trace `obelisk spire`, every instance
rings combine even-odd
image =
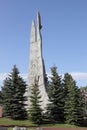
[[[32,23],[31,29],[30,42],[30,61],[29,68],[28,83],[27,91],[28,93],[27,92],[28,98],[28,106],[30,106],[30,98],[32,86],[34,83],[35,79],[38,79],[38,84],[41,95],[41,100],[44,101],[40,104],[43,109],[45,110],[45,108],[48,102],[48,96],[46,91],[45,80],[45,69],[44,62],[42,54],[42,41],[41,32],[40,32],[42,27],[41,22],[40,14],[38,11],[37,16],[37,27],[34,22],[33,20]]]
[[[40,13],[38,11],[37,14],[37,26],[39,30],[42,28],[41,21]]]
[[[32,43],[36,42],[36,28],[34,20],[32,20],[31,30],[30,43]]]

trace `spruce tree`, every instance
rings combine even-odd
[[[26,98],[24,95],[26,90],[26,84],[24,80],[23,82],[23,79],[19,76],[19,72],[17,66],[16,68],[16,64],[13,68],[12,72],[9,74],[8,79],[7,77],[4,81],[4,84],[2,88],[3,105],[4,112],[4,116],[6,116],[13,119],[24,119],[28,116],[27,115],[25,108],[25,104]]]
[[[0,90],[0,103],[2,106],[3,103],[2,92]]]
[[[78,118],[76,124],[78,125],[82,125],[80,126],[84,125],[84,121],[85,113],[85,104],[86,106],[85,102],[84,97],[81,92],[79,88],[78,87],[77,96],[77,100],[78,98],[77,103],[77,114]]]
[[[77,86],[76,87],[76,83],[70,74],[66,73],[64,76],[63,84],[64,88],[65,92],[64,90],[65,100],[64,110],[65,118],[65,122],[69,124],[73,124],[78,125],[82,123],[83,119],[83,105],[84,107],[82,99],[81,94]]]
[[[42,101],[41,100],[40,90],[39,89],[38,82],[35,78],[35,81],[33,85],[32,84],[31,94],[29,98],[30,98],[30,102],[29,113],[29,118],[36,124],[41,124],[43,119],[42,112],[43,111],[40,104],[41,104]]]
[[[82,95],[85,108],[84,109],[84,118],[86,118],[87,116],[87,86],[83,86],[85,87],[80,87],[80,91]]]
[[[63,87],[61,81],[61,76],[59,76],[57,72],[57,69],[54,65],[51,69],[51,76],[52,74],[51,78],[50,76],[51,80],[49,84],[49,104],[47,106],[47,112],[50,119],[55,122],[62,122],[64,119],[64,96]]]

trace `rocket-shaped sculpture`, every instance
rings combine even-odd
[[[41,22],[40,14],[38,11],[37,16],[37,26],[36,26],[34,21],[32,21],[31,29],[30,40],[30,58],[29,67],[28,82],[27,90],[28,102],[28,106],[30,106],[30,101],[29,97],[31,94],[32,85],[34,84],[36,78],[38,81],[38,83],[41,96],[42,103],[41,104],[42,107],[45,111],[45,108],[48,102],[48,96],[46,90],[45,75],[46,75],[45,72],[45,68],[43,59],[42,54],[42,38],[41,33],[40,31],[42,27]]]

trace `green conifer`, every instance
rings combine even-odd
[[[51,75],[51,80],[49,84],[49,104],[47,106],[47,112],[50,119],[55,122],[62,122],[64,119],[64,96],[63,87],[61,81],[61,76],[59,76],[57,72],[57,69],[54,65],[51,69],[51,73],[52,77]]]
[[[35,81],[33,85],[32,84],[31,94],[29,98],[30,98],[30,104],[31,104],[29,108],[29,115],[31,120],[36,124],[41,124],[42,122],[42,113],[41,102],[43,101],[40,100],[41,98],[40,92],[38,84],[38,82],[35,78]]]
[[[64,110],[65,118],[65,122],[69,124],[80,125],[82,123],[83,119],[83,103],[82,99],[81,94],[77,86],[76,87],[76,83],[75,81],[70,74],[66,73],[64,76],[64,81],[63,79],[64,83],[63,84],[65,92],[64,95],[65,93],[65,101]]]
[[[27,115],[25,108],[25,104],[26,98],[24,95],[26,90],[26,84],[23,80],[19,75],[19,72],[17,67],[15,66],[14,65],[12,72],[9,74],[8,79],[7,77],[4,81],[4,86],[2,88],[3,106],[4,112],[4,116],[11,117],[9,118],[16,119],[25,119]]]

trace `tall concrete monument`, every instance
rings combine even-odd
[[[48,97],[46,91],[45,76],[45,70],[44,61],[42,55],[42,38],[41,33],[40,31],[42,27],[41,22],[40,14],[38,11],[37,16],[37,26],[36,26],[34,21],[32,21],[31,29],[30,40],[30,58],[29,67],[28,82],[28,89],[27,87],[28,93],[27,92],[28,97],[31,95],[31,89],[33,84],[34,84],[36,78],[38,81],[38,82],[40,93],[42,97],[42,103],[41,105],[44,110],[48,101]],[[28,105],[30,105],[30,99],[28,98]]]

